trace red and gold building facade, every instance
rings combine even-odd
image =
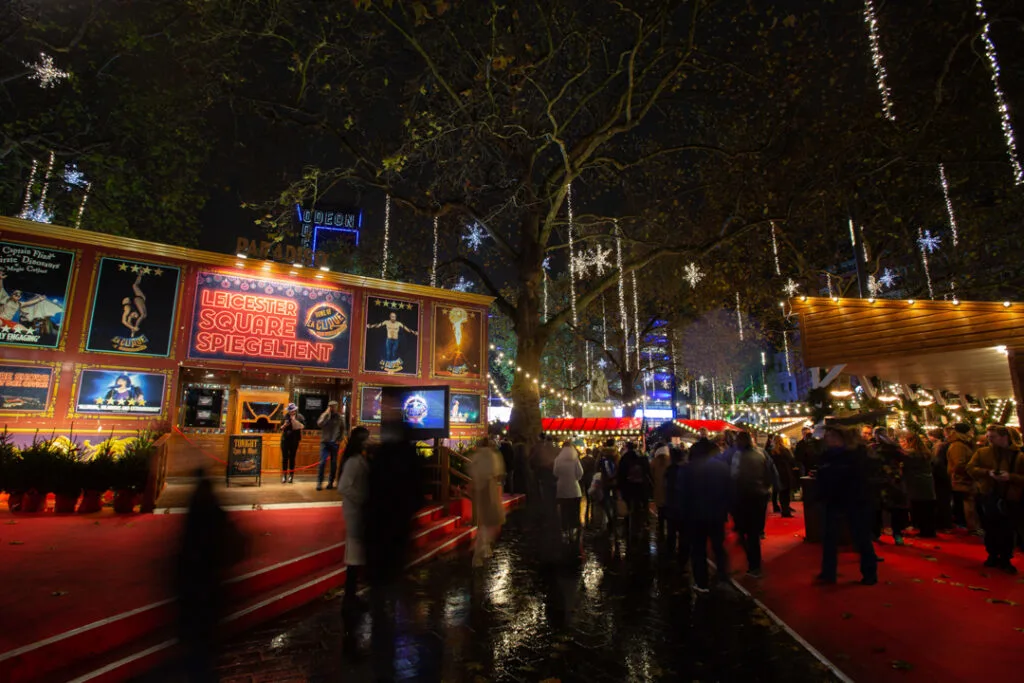
[[[255,434],[263,439],[263,470],[280,468],[279,427],[286,404],[296,402],[308,425],[296,463],[300,466],[317,461],[319,442],[316,419],[331,400],[339,401],[351,426],[362,424],[374,431],[379,423],[379,390],[386,385],[450,385],[451,439],[471,439],[486,433],[487,379],[487,319],[490,297],[219,254],[0,217],[0,421],[18,442],[74,432],[79,441],[130,435],[156,421],[169,423],[182,436],[173,440],[168,474],[180,476],[199,464],[222,469],[230,434]]]

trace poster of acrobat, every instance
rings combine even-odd
[[[419,338],[421,306],[419,302],[367,295],[364,308],[366,317],[363,361],[363,372],[405,376],[419,376]]]

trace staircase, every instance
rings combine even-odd
[[[175,656],[178,647],[174,637],[175,602],[168,599],[129,610],[31,644],[0,654],[0,683],[21,683],[44,681],[83,683],[103,683],[124,681],[148,671]],[[342,542],[228,580],[224,585],[232,605],[224,622],[224,633],[232,635],[274,618],[314,600],[345,583],[344,546]],[[468,542],[475,536],[475,530],[459,501],[452,501],[451,507],[438,504],[425,507],[415,518],[416,529],[412,538],[411,565],[416,565]],[[517,506],[522,496],[506,499],[507,507]]]

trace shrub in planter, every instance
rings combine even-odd
[[[102,496],[115,482],[117,465],[108,448],[100,450],[90,459],[82,463],[81,476],[81,484],[83,491],[81,502],[78,508],[78,513],[88,513],[99,512],[102,508]]]
[[[23,488],[21,512],[38,512],[44,509],[47,494],[54,491],[54,484],[58,481],[61,454],[51,441],[35,439],[30,446],[21,452],[20,473],[20,484]]]
[[[21,459],[20,453],[14,445],[10,435],[6,428],[0,436],[0,492],[8,493],[8,506],[11,511],[20,511],[23,489]]]
[[[55,503],[54,512],[63,514],[73,513],[79,497],[82,491],[82,476],[84,472],[84,464],[78,459],[78,450],[73,448],[66,451],[56,451],[53,467],[52,491],[55,495]]]
[[[150,459],[156,450],[154,435],[150,432],[140,432],[136,439],[126,447],[122,456],[115,460],[114,479],[113,488],[115,492],[114,503],[115,512],[122,513],[129,513],[133,511],[139,497],[145,488],[149,473]]]

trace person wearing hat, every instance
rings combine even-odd
[[[343,438],[345,431],[344,417],[340,414],[338,401],[330,400],[327,408],[319,417],[317,423],[321,430],[320,462],[318,470],[317,491],[322,491],[326,464],[328,459],[330,460],[330,468],[327,489],[333,489],[337,470],[337,463],[341,439]]]
[[[972,427],[966,423],[956,423],[947,433],[948,445],[946,452],[947,473],[951,480],[953,501],[953,518],[959,525],[967,528],[970,533],[978,533],[981,527],[975,504],[975,482],[966,468],[975,452]]]
[[[295,403],[288,403],[286,411],[286,415],[281,428],[282,473],[281,484],[293,483],[297,451],[300,443],[302,432],[305,426],[303,416],[299,413]]]

